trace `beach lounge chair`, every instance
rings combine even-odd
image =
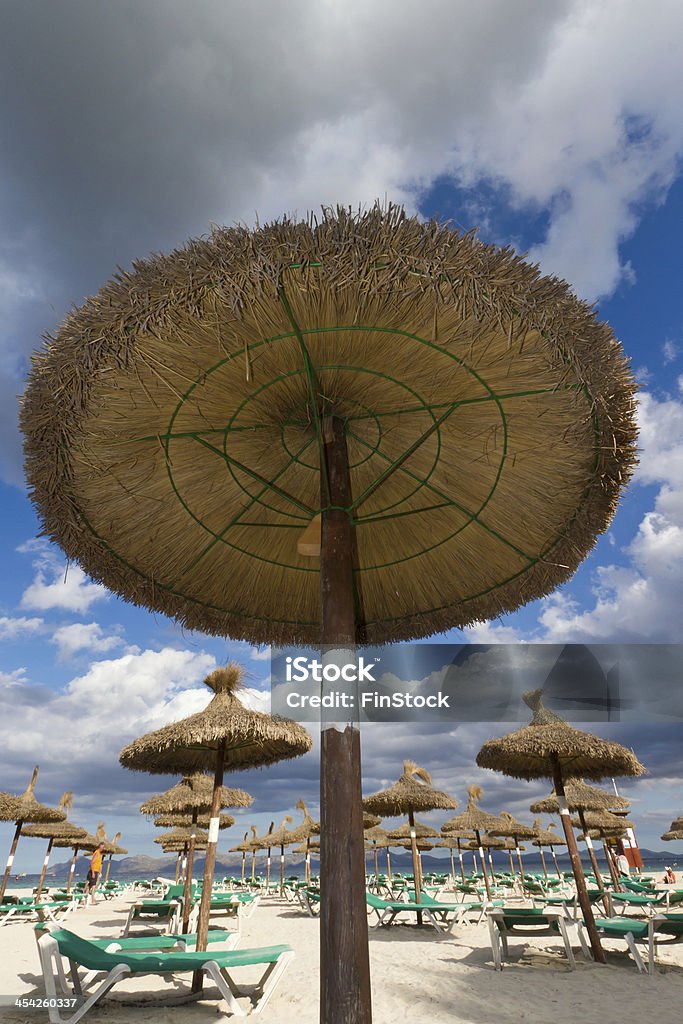
[[[158,900],[139,900],[131,905],[122,933],[122,937],[127,937],[133,924],[141,923],[147,926],[151,924],[165,924],[167,931],[172,933],[178,930],[180,924],[183,893],[183,885],[174,885],[169,887],[163,898]],[[193,888],[193,894],[197,891]]]
[[[596,925],[602,937],[618,939],[625,941],[633,957],[639,972],[654,974],[657,944],[663,941],[667,944],[683,941],[683,913],[663,913],[641,920],[620,916],[607,919],[596,919]],[[645,965],[636,944],[640,942],[647,946],[647,965]]]
[[[215,983],[230,1012],[238,1016],[245,1016],[247,1012],[236,1000],[243,997],[251,999],[251,1013],[261,1013],[284,971],[295,954],[289,946],[278,946],[256,949],[199,952],[184,950],[165,952],[103,950],[99,944],[82,938],[69,931],[61,929],[40,935],[38,944],[46,994],[49,1001],[49,1018],[52,1024],[76,1024],[121,979],[135,975],[166,975],[202,971]],[[57,1004],[60,997],[84,996],[79,972],[82,968],[104,976],[92,993],[87,995],[71,1016],[63,1017]],[[249,985],[248,990],[238,987],[230,971],[243,966],[263,966],[265,970],[256,986]],[[63,959],[68,959],[73,988],[68,985]],[[201,998],[208,998],[205,991]]]
[[[653,892],[647,894],[643,893],[624,892],[618,893],[614,892],[609,894],[612,905],[616,910],[621,909],[621,913],[624,914],[627,908],[639,908],[645,913],[655,914],[660,909],[668,907],[669,903],[669,893],[665,892]]]
[[[384,900],[371,893],[366,893],[366,904],[376,916],[378,926],[387,926],[393,923],[398,916],[407,913],[419,920],[418,913],[439,933],[449,931],[454,925],[459,924],[464,916],[474,908],[479,909],[481,904],[457,902],[445,904],[435,900],[425,894],[421,896],[421,903],[396,900]]]
[[[59,901],[53,901],[36,903],[31,900],[23,900],[13,904],[0,904],[0,928],[10,921],[14,923],[18,921],[29,921],[34,920],[42,922],[48,921],[56,923],[59,915],[65,916],[76,906],[76,900],[66,903]]]
[[[531,937],[561,936],[570,970],[574,970],[576,966],[567,928],[572,926],[561,909],[503,907],[490,909],[487,914],[490,938],[495,970],[502,970],[503,962],[509,959],[509,938],[523,937],[527,939]],[[585,955],[590,958],[590,953],[580,930],[579,937]]]

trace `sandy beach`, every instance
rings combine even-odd
[[[571,972],[554,937],[514,942],[513,961],[500,973],[494,972],[486,923],[459,927],[442,937],[429,928],[418,929],[410,925],[370,929],[374,1021],[381,1024],[407,1019],[416,1024],[490,1024],[515,1024],[521,1020],[533,1024],[568,1024],[578,1018],[588,1024],[655,1018],[661,1024],[679,1021],[683,995],[683,945],[660,949],[655,977],[639,974],[625,952],[611,952],[615,945],[607,940],[608,966],[590,964],[577,954],[577,971]],[[296,904],[272,897],[262,901],[253,916],[243,921],[240,948],[287,943],[293,947],[297,955],[262,1015],[265,1024],[318,1024],[318,921],[303,913]],[[220,1004],[215,999],[179,1007],[124,1006],[135,991],[158,996],[172,991],[170,984],[147,977],[139,983],[124,982],[85,1019],[113,1024],[143,1024],[162,1020],[174,1024],[214,1020]],[[32,924],[19,922],[0,928],[0,992],[4,995],[39,995],[43,989]],[[65,926],[85,937],[115,937],[120,933],[132,896],[79,909],[67,918]],[[47,1013],[5,1007],[0,1016],[9,1023],[47,1020]],[[237,979],[250,980],[244,968]]]

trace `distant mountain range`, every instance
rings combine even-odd
[[[176,855],[155,857],[139,854],[111,860],[110,879],[152,878],[158,875],[169,877],[175,873]],[[640,848],[644,864],[650,868],[678,863],[675,851],[656,851]],[[241,854],[228,854],[217,857],[215,869],[216,877],[241,874]],[[50,886],[67,879],[71,860],[49,866],[47,879]],[[437,857],[423,853],[422,860],[424,870],[442,872],[449,869],[448,857]],[[285,868],[286,874],[299,874],[303,871],[304,859],[302,855],[286,854]],[[392,854],[391,859],[392,869],[399,871],[412,871],[411,854]],[[508,854],[493,851],[494,866],[505,870],[509,864]],[[537,853],[528,851],[524,855],[525,862],[534,870],[541,865]],[[271,877],[279,876],[279,853],[271,858]],[[567,871],[570,867],[569,856],[557,850],[557,860]],[[256,872],[264,875],[266,866],[265,856],[261,854],[257,857]],[[204,856],[196,856],[195,861],[195,874],[203,874]],[[87,860],[78,858],[78,878],[85,877]],[[470,851],[464,851],[466,872],[471,869],[472,860]],[[385,851],[379,850],[380,871],[386,868]],[[590,866],[586,853],[582,850],[582,861],[589,870]],[[38,878],[37,874],[26,874],[26,884]],[[367,855],[368,870],[372,870],[372,852]],[[251,858],[247,856],[246,873],[251,874]],[[317,859],[314,855],[312,861],[313,871],[317,871]],[[547,864],[551,867],[551,857],[546,853]],[[455,861],[457,869],[458,859],[455,851]],[[602,863],[601,853],[598,848],[599,859]],[[683,851],[679,857],[683,863]]]

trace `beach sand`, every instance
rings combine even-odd
[[[451,934],[439,936],[432,929],[401,926],[370,930],[374,1024],[516,1024],[521,1021],[530,1024],[603,1024],[654,1020],[659,1024],[673,1024],[681,1019],[683,1003],[683,944],[660,950],[655,977],[640,975],[624,952],[608,952],[608,966],[587,963],[578,952],[576,972],[571,972],[555,938],[516,941],[510,948],[516,961],[499,973],[493,970],[486,923],[458,928]],[[305,915],[296,904],[271,898],[262,902],[252,917],[243,921],[241,947],[287,943],[295,949],[296,957],[260,1018],[267,1024],[318,1024],[318,920]],[[124,1006],[123,1002],[135,986],[145,992],[170,993],[173,985],[147,978],[118,985],[104,1003],[89,1013],[85,1020],[122,1024],[209,1022],[217,1018],[217,999],[176,1007]],[[32,924],[27,922],[0,927],[0,993],[4,995],[36,995],[44,992]],[[120,934],[131,898],[121,898],[77,910],[66,919],[65,926],[86,937],[113,937]],[[47,1012],[2,1007],[0,1019],[9,1023],[47,1021]],[[244,970],[236,978],[250,980]]]

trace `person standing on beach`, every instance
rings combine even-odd
[[[92,855],[86,881],[86,894],[90,894],[90,900],[91,904],[96,904],[95,895],[102,867],[104,850],[104,844],[100,843]]]

